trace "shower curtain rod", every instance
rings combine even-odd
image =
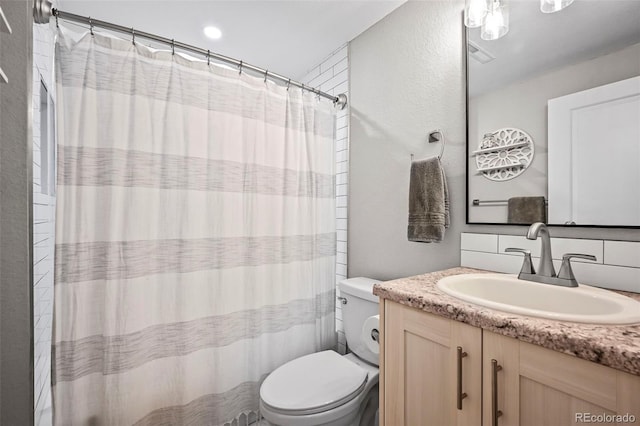
[[[89,25],[91,30],[97,27],[106,29],[112,31],[119,32],[131,35],[133,39],[138,38],[143,38],[171,46],[172,50],[176,48],[193,53],[205,56],[207,60],[213,59],[222,62],[233,65],[239,68],[240,72],[247,69],[264,76],[271,79],[286,83],[287,87],[294,86],[306,90],[333,101],[334,105],[340,109],[344,109],[347,103],[347,95],[341,94],[334,96],[281,75],[258,67],[233,58],[229,57],[158,35],[140,31],[130,28],[108,22],[66,12],[53,8],[51,2],[47,0],[36,0],[34,8],[34,21],[39,24],[43,24],[48,23],[51,17],[55,17],[56,21],[59,19],[81,23]]]

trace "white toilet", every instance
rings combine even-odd
[[[373,285],[378,281],[366,278],[351,278],[339,282],[340,293],[343,298],[342,312],[343,322],[347,343],[352,353],[342,356],[330,350],[312,354],[295,359],[274,370],[264,381],[260,390],[260,412],[267,421],[274,425],[314,426],[318,425],[343,426],[373,426],[377,418],[378,404],[378,355],[367,348],[361,338],[363,324],[367,318],[379,314],[378,297],[372,294]]]

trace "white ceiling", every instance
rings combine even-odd
[[[581,62],[622,48],[640,42],[640,0],[577,0],[564,10],[551,14],[544,14],[540,12],[538,0],[519,0],[510,2],[510,30],[503,38],[493,41],[480,40],[480,29],[471,29],[468,38],[483,50],[489,53],[497,59],[482,65],[473,59],[469,59],[469,96],[475,96],[567,65]]]
[[[192,1],[188,0],[137,0],[133,1],[117,0],[58,0],[57,5],[61,10],[138,29],[223,54],[298,80],[335,50],[351,40],[406,1],[402,0],[268,0],[255,1],[239,0]],[[222,30],[222,39],[212,40],[204,37],[203,28],[208,25],[214,25]]]

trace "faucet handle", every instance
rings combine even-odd
[[[535,270],[532,263],[531,254],[530,250],[519,248],[515,248],[511,247],[505,249],[505,252],[511,252],[522,253],[524,256],[524,261],[521,269],[520,274],[535,274]]]
[[[573,258],[578,258],[593,261],[597,261],[596,256],[586,254],[574,253],[565,253],[562,258],[562,264],[560,270],[558,274],[558,278],[562,279],[566,279],[575,281],[575,277],[572,269],[570,259]]]

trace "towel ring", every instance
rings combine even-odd
[[[442,142],[441,143],[441,148],[438,157],[439,160],[442,160],[446,143],[444,135],[442,131],[438,129],[433,131],[429,133],[428,139],[428,143]],[[414,158],[414,153],[410,154],[411,158],[411,162]]]
[[[446,143],[445,140],[443,132],[441,130],[437,129],[429,133],[428,143],[432,143],[437,142],[441,142],[441,148],[438,157],[439,160],[442,160]]]

